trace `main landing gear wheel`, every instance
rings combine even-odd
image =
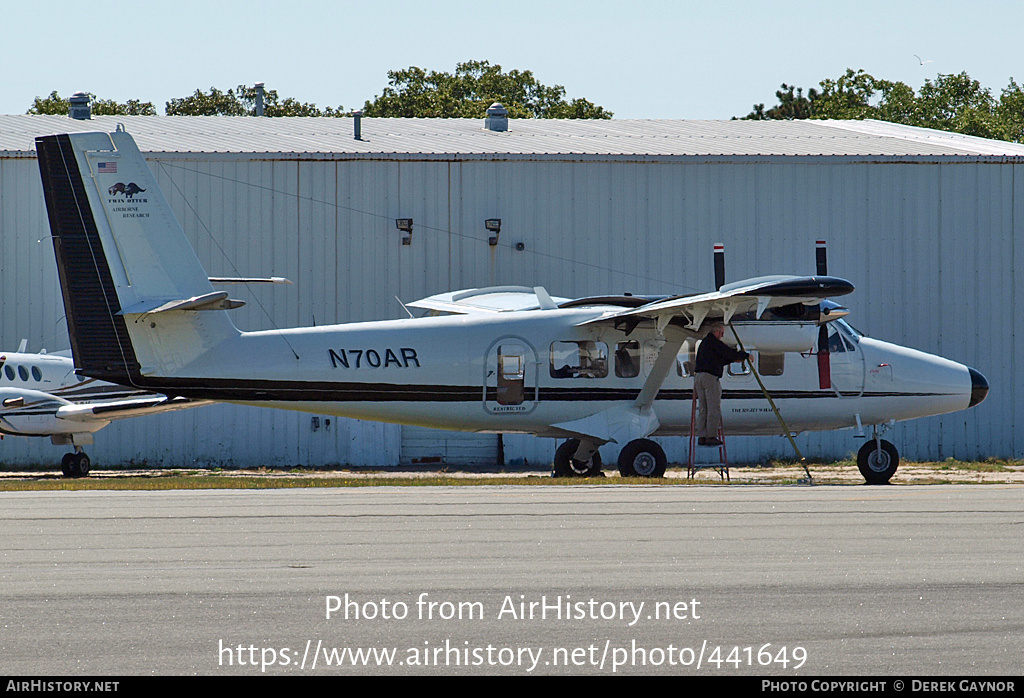
[[[89,474],[91,462],[89,458],[85,452],[78,453],[67,453],[62,459],[61,465],[63,476],[71,478],[85,477]]]
[[[590,459],[586,462],[578,461],[572,457],[576,452],[580,444],[579,439],[569,439],[557,447],[553,462],[553,477],[598,477],[602,475],[602,463],[599,451],[595,450]]]
[[[899,456],[896,447],[891,443],[883,439],[876,445],[875,439],[869,439],[859,450],[857,460],[859,470],[868,484],[887,484],[895,473],[899,464]]]
[[[624,477],[640,477],[659,478],[664,476],[667,464],[667,458],[661,446],[652,440],[646,439],[636,439],[626,444],[619,453],[618,460],[618,467],[620,474]]]

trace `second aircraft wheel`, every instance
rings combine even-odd
[[[624,477],[642,477],[659,478],[664,476],[667,464],[667,458],[661,446],[650,439],[636,439],[626,444],[619,453],[618,462],[619,473]]]

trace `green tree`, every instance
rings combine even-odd
[[[994,110],[998,120],[1002,123],[1006,139],[1019,143],[1024,142],[1024,90],[1011,78],[1009,85],[1003,90],[999,101]]]
[[[805,119],[810,118],[814,101],[818,98],[818,93],[813,87],[808,92],[808,97],[803,97],[803,88],[798,88],[783,83],[780,90],[776,91],[776,96],[779,101],[778,105],[766,111],[763,104],[755,104],[752,111],[743,119],[752,120],[778,120]]]
[[[212,86],[207,94],[197,88],[194,94],[183,98],[175,98],[166,103],[165,114],[171,115],[209,116],[214,115],[239,116],[256,116],[257,91],[255,87],[240,85],[235,89],[224,92]],[[270,117],[293,116],[345,116],[349,114],[341,107],[320,109],[314,103],[303,103],[289,97],[282,100],[276,90],[264,90],[264,116]]]
[[[467,61],[456,65],[455,73],[427,71],[415,66],[388,72],[389,84],[380,95],[365,103],[363,111],[366,116],[383,117],[482,118],[492,103],[501,102],[512,118],[552,118],[611,119],[612,113],[585,99],[578,98],[567,103],[563,85],[546,86],[537,81],[531,71],[512,70],[504,72],[501,66],[487,61]]]
[[[847,69],[838,79],[824,79],[819,83],[820,91],[809,90],[807,100],[803,99],[801,89],[782,84],[782,90],[775,92],[780,104],[765,111],[764,104],[756,104],[746,119],[874,119],[995,139],[1024,142],[1024,92],[1013,79],[997,101],[990,91],[964,72],[954,75],[938,75],[934,81],[927,79],[918,93],[905,83],[878,79],[860,70]]]
[[[989,90],[963,72],[957,75],[939,75],[934,82],[926,80],[920,91],[918,98],[920,125],[942,130],[989,138],[1003,139],[1005,133],[995,113],[996,101]]]
[[[90,93],[90,107],[93,115],[155,115],[156,111],[152,103],[138,100],[129,100],[125,103],[121,103],[107,99],[98,99]],[[44,98],[36,97],[27,114],[46,114],[67,115],[69,108],[69,100],[61,97],[57,91],[52,91],[48,97]]]

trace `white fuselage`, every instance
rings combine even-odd
[[[451,430],[559,435],[552,425],[585,418],[619,404],[628,406],[636,399],[660,347],[652,323],[641,324],[629,334],[603,325],[576,326],[608,310],[590,307],[417,318],[322,327],[245,333],[226,340],[167,378],[168,384],[191,386],[181,394],[265,406]],[[914,418],[965,409],[971,400],[972,381],[966,366],[936,356],[856,335],[843,324],[835,329],[845,336],[831,355],[831,387],[819,388],[819,358],[809,351],[767,355],[759,372],[792,431],[825,430]],[[779,434],[779,423],[752,374],[735,363],[722,379],[725,428],[729,434]],[[686,435],[690,430],[693,378],[688,373],[687,353],[695,349],[690,341],[658,393],[654,408],[660,425],[655,435]],[[760,363],[758,346],[746,345]]]

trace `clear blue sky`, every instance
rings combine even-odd
[[[998,95],[1012,77],[1024,83],[1024,45],[1019,36],[1024,10],[1019,0],[968,1],[838,0],[719,0],[715,2],[562,2],[558,0],[462,0],[447,2],[397,0],[273,2],[261,0],[84,3],[79,0],[42,0],[3,4],[4,41],[0,42],[0,114],[24,114],[36,96],[82,90],[120,101],[135,98],[153,102],[161,115],[166,101],[214,86],[223,89],[262,81],[283,95],[322,106],[360,107],[387,85],[387,70],[414,66],[450,72],[462,60],[485,59],[509,69],[532,70],[541,83],[565,85],[569,97],[584,97],[614,112],[617,118],[725,119],[747,114],[754,102],[774,103],[774,92],[782,82],[813,88],[824,77],[838,77],[848,67],[919,88],[927,77],[965,71]]]

